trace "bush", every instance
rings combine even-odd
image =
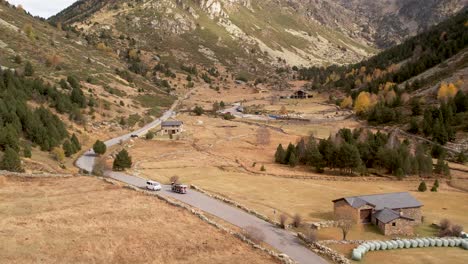
[[[248,226],[243,229],[242,234],[247,238],[257,244],[258,244],[264,241],[265,237],[265,235],[263,232],[263,231],[256,227],[252,226]]]
[[[289,217],[285,214],[281,214],[279,218],[281,227],[284,229],[286,229],[286,222],[288,218]]]
[[[198,106],[196,106],[193,111],[195,115],[200,116],[204,113],[204,109],[202,107]]]
[[[293,218],[293,219],[292,223],[295,228],[299,228],[301,226],[302,222],[302,218],[299,214],[295,214]]]
[[[266,170],[265,166],[263,165],[262,164],[260,171],[265,172]]]
[[[150,131],[150,132],[147,133],[145,137],[146,137],[147,140],[152,140],[155,136],[155,134],[154,133]]]
[[[22,172],[24,171],[21,164],[21,160],[17,152],[11,148],[8,147],[5,151],[4,155],[0,163],[0,169],[15,172]]]
[[[425,181],[422,181],[419,186],[418,189],[419,192],[423,192],[427,191],[427,187]]]

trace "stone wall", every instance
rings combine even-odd
[[[403,218],[399,218],[392,221],[386,224],[381,222],[378,223],[378,227],[386,236],[395,235],[413,235],[414,233],[414,226],[413,221],[408,220]]]
[[[402,215],[403,216],[411,218],[415,220],[413,223],[414,224],[420,224],[422,221],[422,211],[420,207],[418,208],[409,208],[401,209]]]
[[[334,215],[336,216],[339,214],[344,214],[352,216],[353,218],[356,222],[357,224],[359,221],[359,210],[355,208],[354,208],[350,205],[345,200],[341,200],[334,203]]]
[[[334,250],[320,243],[316,242],[308,243],[306,238],[305,237],[302,233],[297,233],[298,238],[302,240],[310,249],[316,253],[326,257],[326,258],[330,259],[334,262],[332,263],[341,264],[350,264],[350,262],[345,256]]]

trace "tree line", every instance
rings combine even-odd
[[[307,165],[322,174],[326,168],[333,170],[339,170],[340,174],[356,174],[365,175],[369,173],[370,169],[377,170],[384,170],[388,173],[400,178],[410,175],[430,176],[434,172],[441,174],[448,174],[448,165],[444,160],[444,156],[440,155],[438,164],[434,170],[430,150],[423,144],[413,145],[407,140],[401,141],[395,135],[379,132],[374,133],[368,130],[362,129],[356,129],[352,131],[349,129],[341,129],[337,134],[318,141],[313,137],[302,138],[296,145],[290,143],[285,150],[281,143],[277,148],[275,155],[275,162],[293,167],[300,165]]]

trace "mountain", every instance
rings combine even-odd
[[[203,63],[220,63],[227,66],[235,66],[254,74],[259,71],[260,65],[322,65],[355,63],[376,53],[378,49],[392,46],[461,10],[468,0],[387,0],[383,1],[361,0],[190,0],[150,0],[134,1],[112,0],[81,0],[50,19],[54,23],[62,23],[75,26],[85,34],[98,36],[105,34],[115,39],[122,35],[136,39],[138,48],[159,53],[169,61],[175,62],[192,61]]]
[[[406,39],[428,29],[432,26],[441,22],[450,16],[458,12],[468,5],[468,0],[354,0],[302,0],[289,2],[300,2],[303,6],[298,5],[298,10],[305,8],[304,12],[307,17],[321,24],[340,32],[354,39],[361,39],[375,47],[384,49],[401,43]]]

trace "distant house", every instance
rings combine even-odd
[[[392,193],[360,196],[346,197],[334,200],[334,212],[336,216],[344,213],[352,216],[357,223],[371,223],[377,226],[384,235],[412,235],[414,232],[414,226],[421,223],[422,214],[421,210],[422,204],[409,193],[404,192]]]
[[[306,99],[314,97],[307,92],[308,91],[302,90],[297,90],[299,91],[295,91],[290,97],[292,99]]]
[[[165,121],[161,123],[161,131],[162,135],[175,135],[180,134],[183,130],[183,122],[181,121],[174,120],[172,121]]]

